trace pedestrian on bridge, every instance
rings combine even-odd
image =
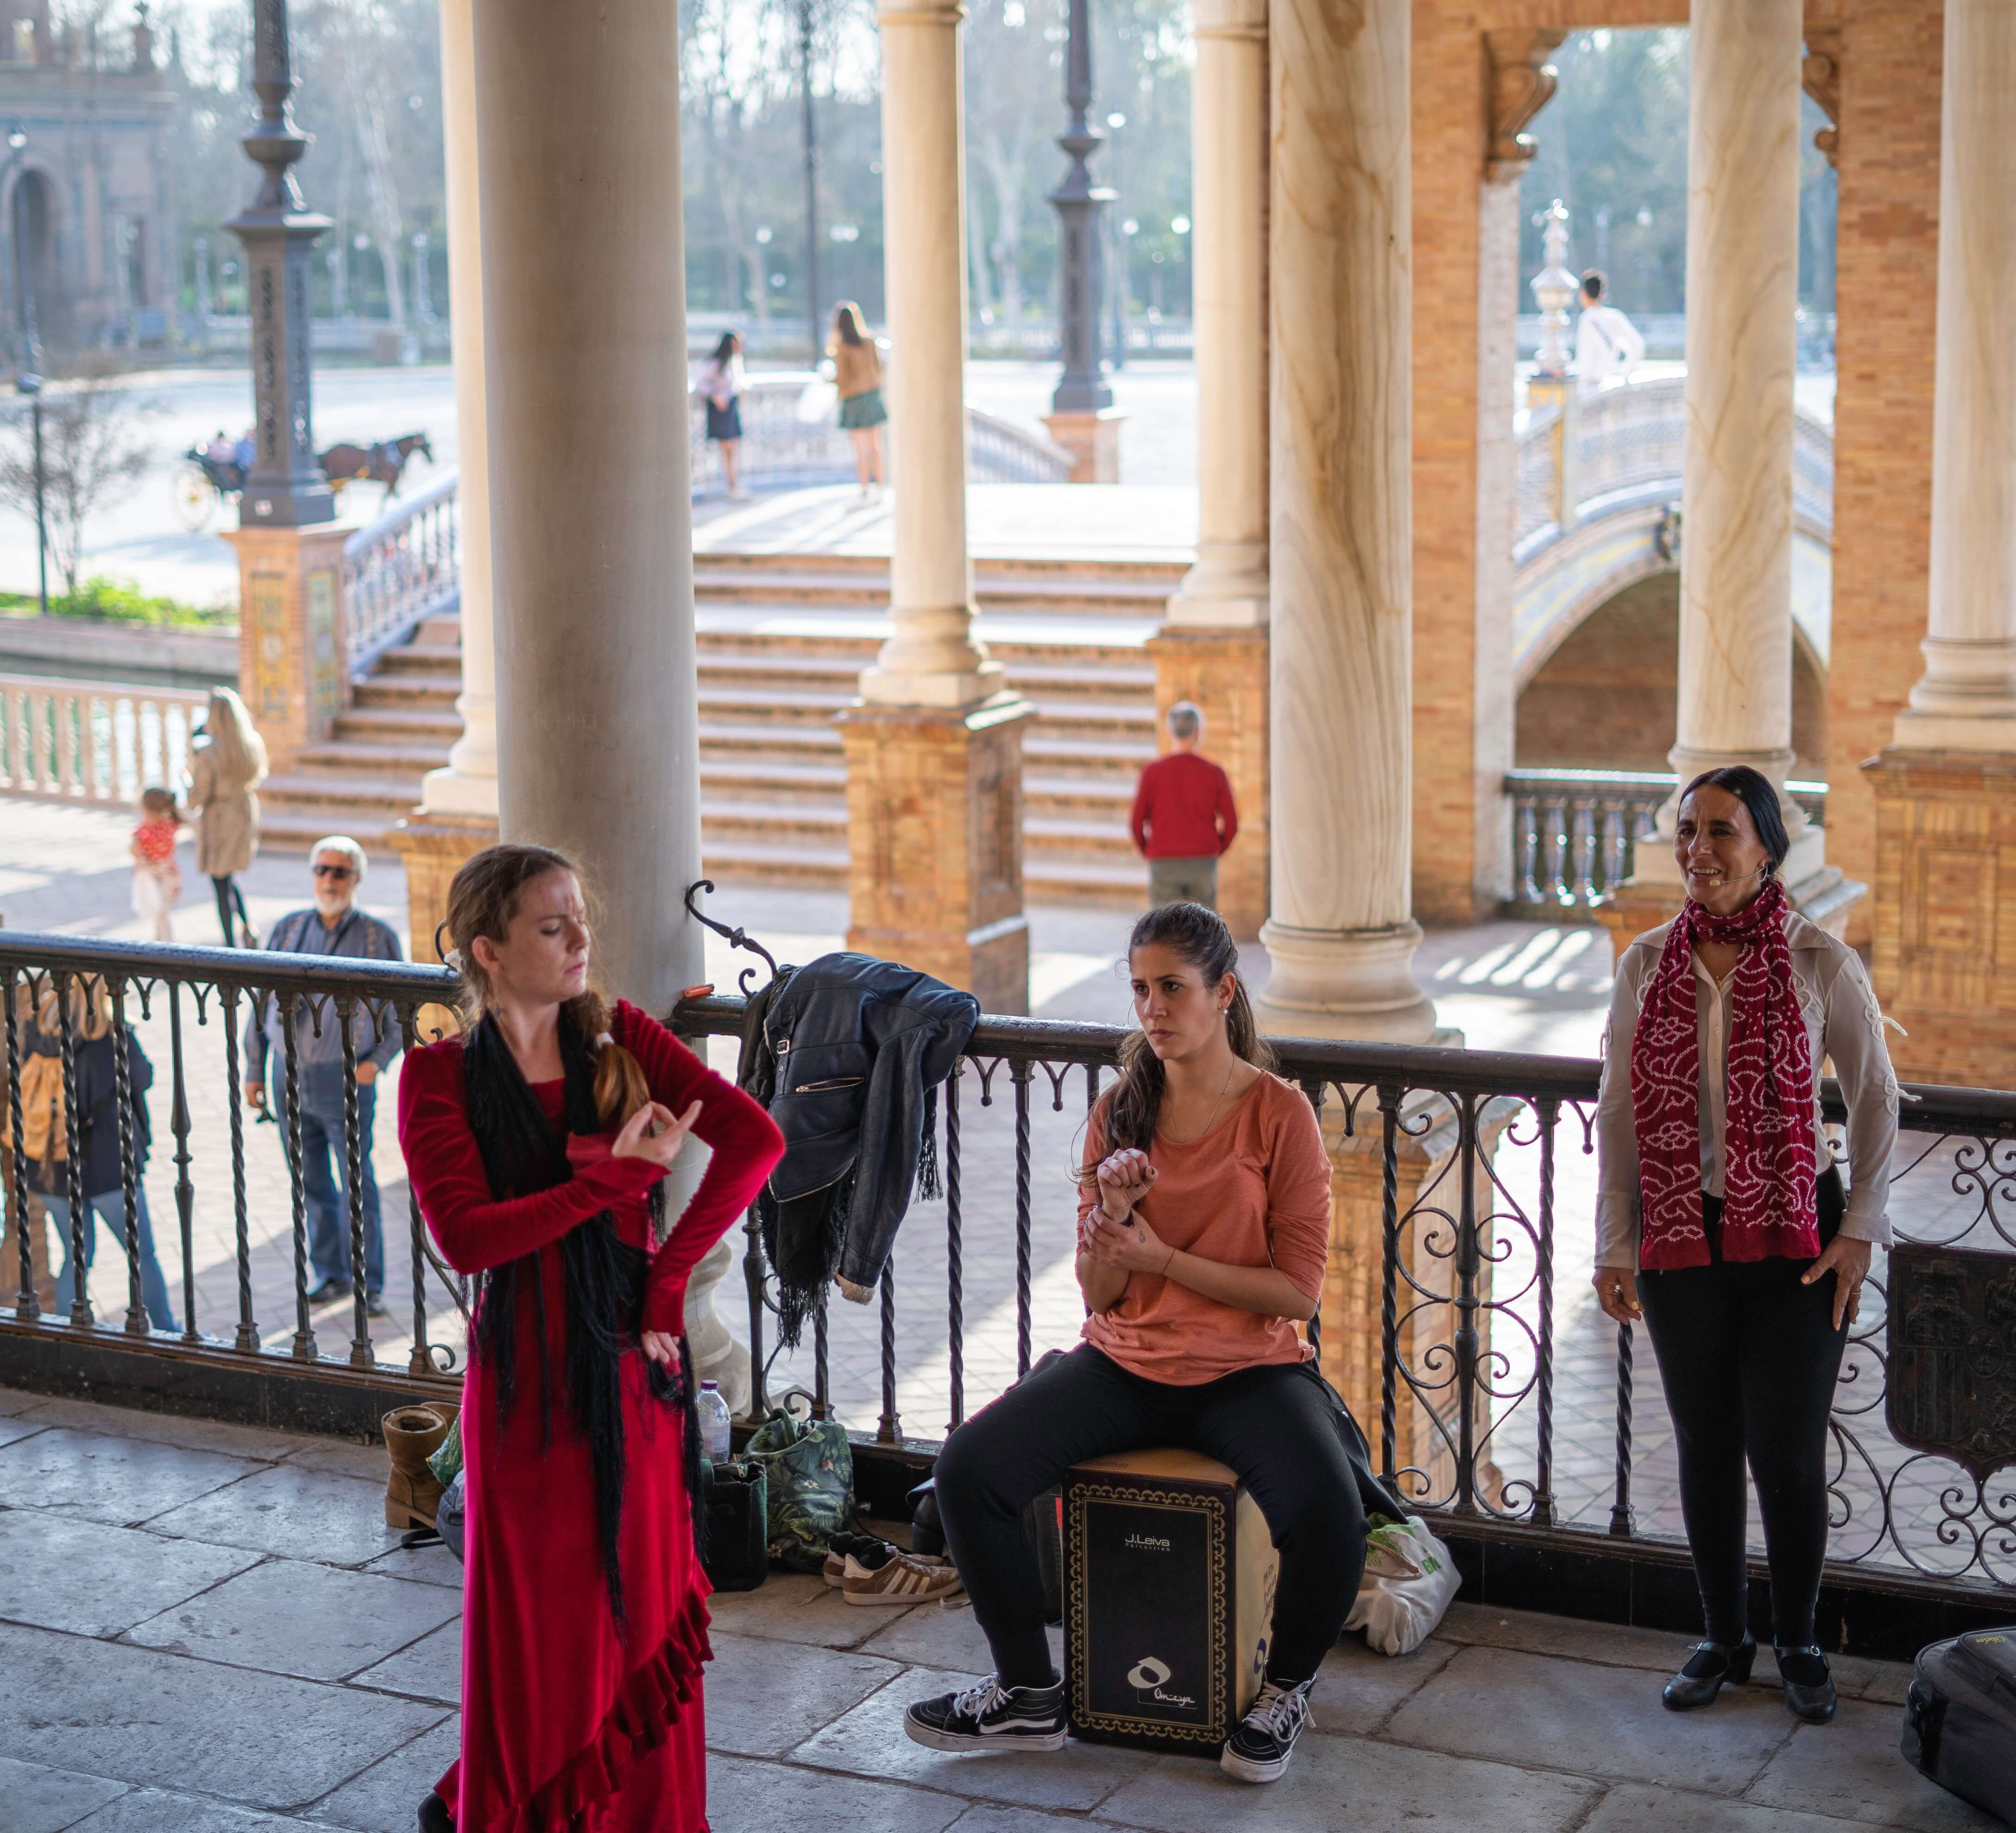
[[[1171,751],[1143,768],[1129,820],[1134,844],[1149,861],[1150,906],[1190,901],[1215,910],[1219,859],[1237,835],[1237,815],[1230,782],[1223,768],[1201,753],[1204,717],[1195,703],[1182,700],[1171,707],[1167,717]]]
[[[885,479],[882,427],[888,416],[881,396],[882,368],[876,343],[864,331],[859,307],[850,300],[837,305],[826,353],[835,364],[835,386],[839,401],[838,425],[848,433],[853,444],[862,498],[869,501],[878,495]]]
[[[1583,275],[1579,292],[1580,313],[1576,330],[1575,365],[1581,394],[1597,393],[1612,377],[1627,383],[1634,368],[1645,358],[1645,339],[1622,310],[1604,302],[1607,279],[1600,270],[1590,269]]]

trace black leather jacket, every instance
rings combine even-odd
[[[920,972],[867,955],[839,952],[783,972],[751,1003],[739,1080],[767,1108],[784,1136],[786,1151],[758,1202],[768,1253],[778,1272],[786,1339],[792,1342],[827,1279],[837,1278],[847,1297],[864,1303],[882,1274],[923,1157],[936,1087],[952,1070],[980,1016],[977,1000]]]

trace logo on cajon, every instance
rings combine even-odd
[[[1152,1705],[1188,1708],[1197,1705],[1195,1696],[1165,1690],[1172,1676],[1170,1667],[1154,1656],[1145,1656],[1130,1669],[1127,1677],[1129,1684],[1135,1689],[1137,1702],[1145,1707]]]

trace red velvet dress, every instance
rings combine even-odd
[[[702,1833],[706,1820],[702,1664],[709,1659],[707,1582],[694,1555],[683,1472],[683,1415],[650,1394],[641,1349],[621,1358],[628,1475],[619,1545],[628,1629],[617,1641],[602,1571],[589,1453],[563,1396],[565,1300],[560,1253],[542,1255],[550,1367],[556,1382],[550,1447],[542,1445],[533,1292],[521,1288],[515,1400],[507,1426],[499,1430],[492,1370],[472,1355],[462,1415],[468,1484],[461,1757],[437,1786],[462,1833]],[[466,1118],[461,1042],[452,1038],[409,1054],[399,1079],[399,1137],[414,1191],[445,1258],[470,1275],[553,1245],[577,1224],[607,1206],[624,1240],[648,1247],[646,1196],[659,1172],[645,1159],[610,1158],[609,1134],[569,1138],[571,1181],[527,1198],[495,1202]],[[766,1112],[634,1006],[617,1005],[611,1031],[640,1062],[655,1098],[676,1113],[703,1102],[694,1133],[714,1153],[697,1194],[650,1260],[643,1328],[678,1334],[691,1270],[743,1213],[781,1153],[782,1141]],[[549,1114],[559,1121],[563,1084],[534,1086]]]

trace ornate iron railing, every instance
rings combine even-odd
[[[424,617],[453,609],[459,601],[458,473],[450,471],[347,538],[344,550],[344,616],[347,667],[353,677],[365,673],[380,655],[400,642]]]
[[[1282,1072],[1316,1105],[1337,1171],[1337,1244],[1312,1341],[1366,1425],[1382,1466],[1421,1507],[1507,1533],[1583,1529],[1593,1545],[1679,1536],[1677,1487],[1658,1384],[1643,1380],[1633,1332],[1611,1325],[1593,1304],[1591,1124],[1600,1069],[1586,1059],[1280,1039]],[[9,1138],[23,1138],[20,1062],[31,996],[55,992],[61,1073],[74,1095],[77,1038],[63,993],[81,976],[103,982],[116,1040],[142,1034],[169,1073],[149,1102],[171,1190],[185,1319],[179,1337],[149,1329],[130,1230],[120,1317],[101,1324],[85,1278],[67,1321],[48,1318],[37,1303],[24,1168],[16,1157],[0,1189],[16,1252],[11,1335],[59,1357],[83,1337],[145,1339],[156,1354],[237,1355],[277,1377],[337,1364],[435,1375],[451,1367],[466,1293],[433,1260],[415,1202],[406,1195],[410,1267],[396,1282],[401,1318],[378,1329],[363,1303],[364,1227],[355,1175],[363,1151],[354,1041],[343,1046],[343,1141],[351,1175],[346,1223],[357,1294],[343,1312],[344,1351],[324,1357],[308,1293],[304,1187],[277,1149],[248,1138],[239,1037],[253,1001],[272,997],[323,1026],[377,1012],[409,1043],[432,1031],[428,1006],[450,991],[443,969],[0,933]],[[753,1217],[742,1245],[755,1414],[790,1395],[891,1443],[921,1450],[1078,1332],[1074,1181],[1086,1116],[1124,1034],[1116,1027],[987,1017],[941,1098],[944,1206],[914,1202],[872,1305],[823,1307],[795,1351],[776,1346],[773,1288]],[[2002,1599],[2016,1578],[2016,1475],[1978,1480],[1950,1460],[1899,1446],[1885,1428],[1886,1261],[1879,1253],[1841,1377],[1830,1474],[1835,1577],[1860,1566],[1916,1571],[1957,1600]],[[1924,1087],[1909,1089],[1890,1210],[1899,1238],[2016,1253],[2016,1094]],[[671,1019],[698,1050],[739,1040],[743,1000],[711,995],[682,1001]],[[131,1217],[142,1179],[130,1126],[122,1126],[121,1204]],[[73,1201],[70,1256],[82,1262],[82,1204]],[[298,1088],[297,1049],[283,1047],[280,1073]],[[1827,1117],[1844,1119],[1838,1089],[1828,1084]]]
[[[1653,816],[1676,786],[1676,777],[1663,774],[1528,768],[1508,771],[1503,780],[1513,820],[1513,893],[1505,906],[1507,914],[1557,919],[1589,911],[1634,872],[1636,843],[1652,833]],[[1790,782],[1786,790],[1816,825],[1824,825],[1827,785],[1823,782]]]
[[[146,786],[179,787],[187,764],[190,731],[207,704],[206,692],[45,677],[0,674],[0,793],[130,809]]]

